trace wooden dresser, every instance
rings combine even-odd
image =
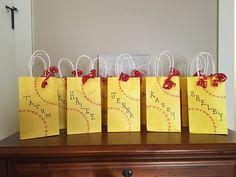
[[[0,142],[0,176],[3,177],[115,177],[130,176],[132,172],[134,177],[236,177],[236,133],[229,131],[229,136],[219,135],[203,135],[189,134],[187,130],[183,129],[182,133],[153,133],[144,131],[137,133],[106,133],[106,129],[101,133],[77,135],[71,135],[67,136],[63,130],[60,136],[20,141],[19,134],[13,135],[1,141]],[[127,174],[122,175],[122,171]]]

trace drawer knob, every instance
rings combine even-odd
[[[133,175],[133,171],[130,169],[125,169],[122,171],[122,175],[125,177],[131,177]]]

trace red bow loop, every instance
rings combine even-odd
[[[82,78],[82,83],[84,84],[91,78],[95,78],[96,76],[96,71],[97,70],[93,69],[89,71],[91,72],[87,75],[84,75]]]
[[[202,76],[203,77],[207,75],[204,74],[204,70],[199,70],[198,72],[194,73],[193,77],[194,76]]]
[[[219,73],[212,75],[217,78],[220,82],[225,82],[227,80],[227,76],[223,73]]]
[[[198,86],[200,86],[205,89],[206,87],[207,89],[207,81],[208,77],[207,76],[203,76],[201,77],[200,77],[197,83]]]
[[[45,88],[48,84],[47,80],[46,79],[44,80],[43,81],[41,85],[42,88]]]
[[[219,80],[212,80],[212,86],[217,87],[218,87],[219,83]]]
[[[106,77],[100,76],[101,82],[105,82],[106,81]]]
[[[96,71],[97,70],[94,69],[90,70],[90,74],[91,78],[95,78],[96,76]]]
[[[168,77],[179,76],[181,75],[179,71],[180,70],[174,69],[176,68],[171,68],[168,74]]]
[[[171,68],[168,74],[167,79],[166,78],[163,84],[163,88],[165,89],[169,89],[168,90],[176,86],[176,83],[170,79],[172,79],[172,77],[176,76],[180,76],[180,73],[177,69]]]
[[[164,89],[168,89],[168,90],[176,86],[176,82],[175,84],[171,79],[171,77],[167,77],[169,78],[165,79],[163,86]]]
[[[49,75],[49,71],[48,70],[44,70],[44,75],[43,73],[42,77],[47,77]]]
[[[55,77],[55,74],[58,73],[58,68],[55,66],[51,66],[53,67],[50,67],[46,70],[44,72],[43,77]]]
[[[55,66],[51,66],[53,67],[49,67],[49,72],[54,75],[54,74],[58,73],[58,68]]]
[[[217,87],[218,86],[220,82],[225,82],[227,80],[227,76],[223,73],[215,73],[217,74],[213,74],[209,77],[211,77],[212,84],[211,82],[212,86]]]
[[[142,77],[143,75],[140,71],[136,70],[132,70],[131,74],[133,78],[134,77]]]
[[[210,76],[206,76],[204,75],[200,77],[197,83],[197,85],[198,85],[205,89],[206,87],[207,89],[207,80],[210,79],[211,81],[211,85],[214,87],[218,87],[220,82],[225,82],[227,80],[227,76],[223,73],[217,73],[215,74],[211,74]]]
[[[71,72],[73,76],[76,76],[76,71],[74,70]]]
[[[121,81],[125,81],[125,82],[129,80],[130,76],[126,74],[122,73],[121,72],[119,79]]]
[[[51,66],[53,67],[49,67],[47,71],[46,69],[43,75],[43,77],[46,77],[43,81],[41,85],[42,88],[45,88],[48,84],[48,79],[51,77],[55,77],[55,74],[58,73],[58,68],[55,66]]]
[[[78,69],[77,70],[73,70],[72,72],[73,76],[76,76],[81,77],[83,75],[83,71]]]

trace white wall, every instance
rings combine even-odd
[[[27,63],[32,51],[31,26],[31,0],[14,1],[5,0],[0,3],[0,52],[1,66],[0,73],[2,80],[1,79],[0,96],[1,100],[0,109],[0,140],[18,131],[19,129],[18,122],[18,85],[17,81],[19,75],[26,75],[27,71]],[[15,30],[11,30],[11,20],[10,13],[7,13],[5,7],[6,4],[10,6],[13,5],[19,9],[19,12],[15,13]]]
[[[236,49],[236,1],[234,0],[234,90],[236,89],[236,51],[235,53]],[[235,127],[234,131],[236,128],[236,92],[234,91],[234,110],[233,108],[234,112],[234,126],[235,124],[234,128]]]
[[[234,90],[235,92],[234,83],[234,0],[219,0],[219,71],[224,73],[227,75],[228,79],[226,83],[226,92],[227,106],[228,120],[228,124],[229,128],[235,130],[236,128],[236,123],[234,115],[235,108],[234,97]]]
[[[215,59],[217,56],[217,0],[136,0],[58,0],[33,0],[33,25],[34,29],[33,42],[34,49],[44,49],[48,52],[52,59],[52,63],[55,65],[60,57],[68,57],[74,61],[80,55],[87,54],[93,57],[101,53],[116,53],[127,52],[131,54],[144,54],[157,55],[163,50],[168,49],[173,51],[176,57],[178,62],[187,58],[193,57],[196,53],[203,50],[212,53]]]
[[[17,27],[15,31],[15,48],[16,68],[16,74],[18,79],[18,76],[27,75],[28,73],[28,66],[27,64],[30,57],[32,53],[32,30],[31,25],[32,27],[32,21],[31,17],[32,17],[31,13],[32,7],[31,0],[24,0],[18,1],[20,0],[15,0],[15,5],[20,11],[16,16],[15,23],[16,27]]]
[[[10,6],[14,3],[12,0],[9,1],[5,0],[0,2],[0,52],[1,66],[0,73],[1,77],[0,96],[1,101],[0,108],[0,139],[1,139],[16,131],[17,129],[17,100],[16,102],[17,95],[16,82],[14,52],[14,32],[11,28],[11,19],[10,21],[11,16],[9,12],[7,12],[5,6],[6,4]]]

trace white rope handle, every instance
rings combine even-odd
[[[192,76],[193,75],[193,72],[196,72],[196,71],[194,71],[194,67],[196,63],[196,60],[199,55],[199,54],[196,55],[191,59],[191,61],[190,61],[189,73],[188,74],[189,76]],[[198,72],[198,71],[197,72]]]
[[[33,65],[35,61],[36,58],[37,60],[37,58],[41,60],[43,62],[44,66],[44,70],[45,70],[49,67],[51,66],[50,59],[50,58],[47,52],[42,50],[36,50],[31,56],[31,57],[28,64],[29,75],[32,77],[33,77]],[[48,66],[46,63],[45,59],[48,60]]]
[[[208,63],[205,57],[200,54],[202,53],[200,53],[196,55],[191,59],[190,64],[188,75],[191,76],[196,72],[200,72],[200,70],[203,70],[203,72],[204,74],[208,65],[207,63]],[[197,67],[199,70],[195,71],[194,70],[195,66],[199,66]],[[199,58],[198,62],[197,59],[197,58]]]
[[[197,64],[196,63],[197,73],[198,78],[200,75],[199,65]],[[199,60],[201,55],[198,55],[197,59],[196,57],[196,62],[199,63]]]
[[[156,64],[152,65],[151,65],[153,60],[154,60],[154,64],[155,63],[157,62],[155,61],[157,57],[149,59],[147,66],[146,70],[147,68],[147,76],[151,76],[151,66],[153,66]],[[161,66],[160,70],[162,76],[163,74],[162,61],[160,61],[160,68]],[[154,70],[156,73],[155,69]]]
[[[93,69],[94,69],[93,61],[92,60],[89,56],[85,55],[82,55],[78,57],[76,63],[75,70],[77,70],[79,61],[83,58],[87,58],[88,59],[90,64],[89,65],[89,71]],[[76,71],[76,77],[78,77],[78,73]]]
[[[209,57],[206,58],[204,59],[209,60],[210,59],[212,63],[212,72],[215,73],[215,63],[213,58],[211,54],[207,52],[201,52],[199,56],[197,58],[197,63],[199,63],[200,57],[201,57],[205,58],[203,57],[204,55]],[[207,71],[209,67],[209,63],[210,62],[206,63],[207,67],[206,72],[205,70],[204,74],[207,74]],[[198,74],[199,77],[199,69],[198,65],[196,65]]]
[[[63,62],[67,62],[71,65],[72,71],[75,70],[74,67],[73,63],[67,58],[63,58],[59,59],[58,63],[58,67],[59,75],[62,79],[63,75],[62,77],[61,67],[61,63]]]
[[[205,72],[206,74],[207,70],[209,63],[207,59],[203,56],[201,56],[201,60],[199,61],[199,65],[201,69],[201,71],[202,69],[204,74]],[[202,64],[202,62],[203,62],[203,63]]]
[[[188,72],[189,64],[189,60],[187,60],[186,62],[185,60],[184,67],[184,76],[188,76]],[[190,59],[191,61],[191,58]]]
[[[93,64],[93,66],[95,66],[95,62],[98,61],[99,63],[100,66],[100,61],[103,61],[104,67],[104,77],[107,77],[107,73],[108,69],[107,63],[102,57],[101,59],[98,55],[98,57],[94,59]]]
[[[195,72],[193,70],[194,66],[194,62],[196,63],[196,67],[198,76],[200,75],[200,69],[203,69],[203,73],[206,74],[208,73],[209,65],[209,59],[211,60],[212,64],[212,72],[215,73],[215,63],[213,58],[211,54],[207,52],[200,52],[199,54],[194,57],[191,63],[190,72],[191,73]],[[201,62],[202,60],[204,63],[203,65]],[[204,64],[204,68],[203,66]]]
[[[210,63],[209,65],[209,58],[211,60],[212,68],[212,72],[214,72],[210,74],[215,74],[216,72],[215,62],[212,55],[208,52],[201,52],[200,55],[207,58],[205,58],[206,62],[206,65],[205,74],[209,73],[208,72],[209,67]]]
[[[133,59],[134,58],[130,55],[125,53],[120,55],[119,55],[116,60],[115,63],[115,73],[117,77],[119,77],[121,73],[121,70],[123,70],[123,62],[126,60],[128,60],[129,64],[128,63],[129,68],[129,71],[131,71],[135,69],[135,65]],[[121,60],[122,57],[123,59],[123,61],[119,61]]]
[[[169,69],[173,68],[172,69],[174,68],[174,56],[172,52],[167,50],[163,51],[160,55],[160,57],[163,55],[169,56],[167,57],[171,60],[171,64]]]
[[[46,62],[44,58],[40,56],[34,56],[33,59],[32,66],[33,66],[36,58],[40,59],[41,60],[43,64],[44,70],[47,70],[48,67]]]
[[[196,65],[197,63],[200,67],[200,70],[203,70],[203,73],[206,73],[209,66],[209,62],[205,56],[201,55],[201,51],[199,54],[195,56],[195,61],[198,56],[199,55],[200,55],[199,58],[200,59],[202,60],[199,60],[198,64],[196,60]],[[191,73],[195,72],[193,70],[194,66],[192,65],[191,69]],[[203,60],[203,65],[202,63]]]
[[[155,67],[154,72],[155,70],[155,76],[159,76],[158,71],[161,65],[161,60],[163,56],[167,56],[169,63],[169,71],[174,68],[174,57],[172,53],[172,52],[166,50],[162,52],[161,53],[160,55],[156,57],[154,65]]]
[[[43,50],[38,50],[34,51],[31,57],[40,56],[45,57],[46,58],[48,62],[48,66],[50,67],[51,65],[51,61],[49,56],[47,52]]]
[[[124,72],[124,67],[123,67],[125,60],[129,60],[128,61],[129,64],[128,64],[130,75],[131,73],[135,68],[135,64],[132,58],[127,58],[129,57],[125,58],[122,62],[121,60],[120,69],[119,73],[120,71],[120,75],[123,70]]]
[[[151,74],[150,69],[151,71],[150,66],[151,64],[153,59],[151,58],[150,58],[147,64],[147,69],[146,67],[147,72],[147,76],[150,76]]]

